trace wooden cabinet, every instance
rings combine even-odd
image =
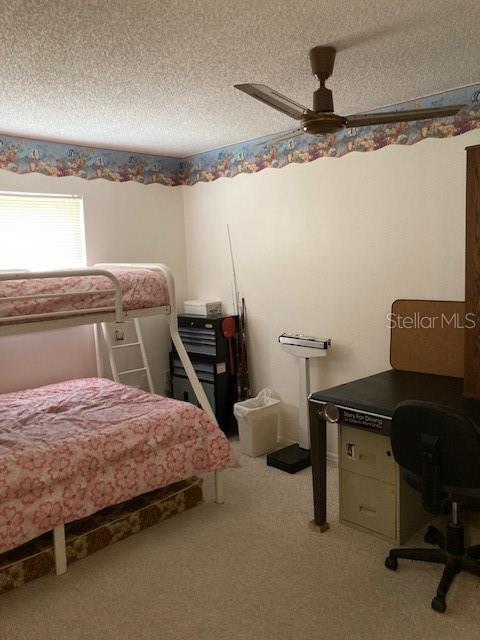
[[[464,351],[465,362],[464,381],[464,395],[469,398],[480,399],[480,145],[467,148],[466,219],[466,247],[465,270],[465,303],[466,321]]]

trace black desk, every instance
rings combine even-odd
[[[323,410],[326,405],[333,404],[338,409],[339,417],[338,422],[358,428],[389,435],[392,415],[398,402],[412,399],[432,402],[446,406],[480,423],[480,402],[468,399],[462,397],[463,379],[426,374],[390,370],[381,373],[314,393],[310,397],[309,410],[314,508],[314,524],[322,531],[328,528],[326,517],[326,423]]]

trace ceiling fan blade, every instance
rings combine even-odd
[[[280,142],[294,138],[305,133],[303,129],[301,128],[286,133],[273,138],[268,138],[263,140],[259,142],[254,145],[256,147],[261,147],[276,144]]]
[[[233,86],[267,105],[295,119],[300,120],[311,111],[307,108],[263,84],[237,84]]]
[[[454,115],[464,107],[464,105],[452,105],[452,106],[428,108],[423,109],[407,110],[392,112],[388,112],[369,114],[359,114],[347,116],[345,125],[347,128],[367,126],[390,123],[428,119],[439,117],[446,117]]]

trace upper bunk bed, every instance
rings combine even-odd
[[[119,263],[95,265],[91,268],[35,272],[21,271],[0,272],[0,336],[95,323],[115,322],[119,331],[121,323],[133,318],[161,314],[168,315],[175,314],[175,295],[173,278],[169,268],[162,264]]]
[[[217,421],[203,388],[198,379],[178,331],[175,286],[172,272],[167,265],[159,263],[99,263],[90,268],[32,272],[24,270],[0,272],[0,337],[81,325],[95,324],[98,330],[101,325],[114,324],[115,340],[124,340],[124,322],[148,316],[165,315],[169,317],[170,335],[200,405],[216,425]],[[99,352],[101,341],[97,332],[95,344],[97,355],[97,375],[103,378],[103,364]]]

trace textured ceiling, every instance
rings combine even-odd
[[[480,16],[479,0],[341,0],[0,0],[0,133],[181,156],[288,129],[296,123],[232,88],[233,83],[262,82],[309,106],[313,90],[318,86],[309,69],[308,48],[320,44],[333,44],[339,47],[334,75],[328,85],[333,89],[336,111],[342,114],[364,111],[480,81],[478,35]]]

